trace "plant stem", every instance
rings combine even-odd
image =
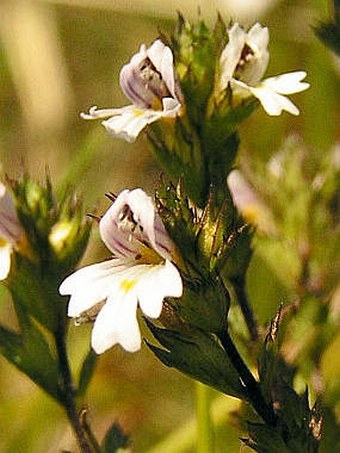
[[[228,330],[224,330],[219,337],[222,344],[231,361],[238,372],[240,376],[241,381],[244,385],[248,401],[250,402],[255,410],[268,425],[272,426],[276,425],[277,418],[271,405],[266,402],[260,388],[259,384],[251,373],[241,357],[227,331]]]
[[[59,360],[59,366],[61,377],[61,388],[62,402],[77,439],[80,449],[82,453],[92,453],[92,450],[87,440],[85,432],[80,422],[75,401],[75,393],[66,349],[64,329],[62,326],[55,335],[56,347]]]
[[[210,413],[210,389],[205,385],[197,381],[195,382],[196,390],[196,415],[197,429],[196,433],[197,443],[197,447],[196,449],[197,453],[210,453],[213,449],[213,440],[212,423]]]
[[[245,283],[243,279],[232,279],[231,281],[238,301],[250,335],[250,336],[253,341],[257,341],[259,337],[258,324],[248,299],[245,288]]]

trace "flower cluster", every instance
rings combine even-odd
[[[138,304],[146,317],[157,318],[161,315],[163,298],[168,297],[181,297],[183,289],[181,276],[173,263],[175,248],[150,198],[140,189],[122,191],[99,223],[101,238],[113,255],[112,259],[83,268],[67,278],[60,287],[60,294],[71,296],[67,315],[76,318],[78,324],[93,319],[92,348],[100,354],[117,343],[129,351],[137,351],[142,344],[136,314]],[[171,161],[168,167],[174,170],[175,177],[182,177],[188,188],[202,184],[193,167],[184,172],[188,154],[195,155],[200,169],[200,162],[206,162],[210,169],[212,178],[221,173],[220,179],[224,185],[232,164],[226,166],[225,159],[211,156],[207,150],[211,141],[218,141],[212,128],[213,140],[209,136],[196,131],[197,125],[191,117],[196,114],[190,108],[194,91],[187,90],[190,79],[191,63],[182,58],[177,67],[173,51],[158,38],[150,47],[143,46],[120,71],[120,86],[132,104],[121,108],[97,110],[94,106],[86,113],[80,114],[83,119],[105,119],[102,123],[111,135],[133,142],[146,126],[158,120],[184,118],[178,134],[170,140],[177,145],[169,147],[160,134],[159,146],[163,161]],[[302,70],[262,80],[269,61],[268,41],[269,37],[268,29],[257,23],[247,32],[236,23],[223,34],[228,43],[217,56],[216,76],[209,79],[213,85],[206,92],[212,94],[214,106],[231,89],[232,108],[248,97],[256,97],[269,115],[279,115],[284,110],[295,115],[299,113],[298,109],[285,95],[305,90],[309,85],[301,80],[307,75]],[[214,181],[208,180],[202,186],[200,202],[204,207],[206,190]],[[233,193],[234,185],[239,186],[239,173],[234,173],[228,178]],[[237,148],[237,142],[228,136],[219,147],[225,151],[225,142]],[[241,193],[234,197],[236,204],[249,203]],[[187,65],[184,76],[180,69],[182,64]],[[216,173],[216,160],[221,162],[217,165],[223,169]],[[189,53],[196,48],[192,43]],[[200,143],[203,138],[209,137],[206,142]],[[195,146],[195,135],[199,144]],[[222,243],[225,232],[221,232]],[[197,57],[200,63],[205,60]],[[220,192],[225,195],[225,188]],[[189,40],[195,38],[193,33]],[[173,163],[175,154],[177,161]],[[205,59],[209,52],[204,53]]]
[[[167,234],[150,198],[140,188],[131,191],[125,190],[120,193],[112,205],[100,221],[99,228],[101,238],[113,255],[112,259],[86,267],[77,271],[66,279],[60,287],[60,293],[71,297],[68,309],[68,315],[77,319],[80,323],[95,317],[95,322],[92,334],[92,347],[97,353],[101,353],[118,343],[126,350],[132,352],[138,350],[142,343],[136,317],[137,302],[145,315],[151,318],[160,317],[164,296],[180,297],[182,293],[182,282],[179,272],[172,262],[174,254],[174,246]]]
[[[176,72],[172,50],[158,39],[148,48],[143,44],[140,49],[122,69],[120,75],[120,85],[124,93],[133,104],[121,108],[97,109],[96,105],[90,108],[89,113],[80,113],[83,119],[92,119],[109,118],[102,122],[108,132],[117,137],[122,138],[129,142],[135,141],[140,132],[149,124],[164,118],[175,118],[184,114],[184,101]],[[276,116],[286,111],[294,115],[300,114],[298,108],[290,101],[286,95],[300,92],[305,90],[309,87],[308,83],[302,81],[306,76],[305,71],[298,71],[262,79],[269,63],[269,32],[267,27],[263,27],[258,23],[254,24],[247,32],[236,22],[228,31],[228,42],[220,56],[216,90],[218,98],[229,86],[235,98],[257,97],[268,115]]]

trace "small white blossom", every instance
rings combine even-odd
[[[138,304],[144,314],[151,318],[157,318],[161,315],[163,299],[167,297],[180,297],[183,291],[181,278],[178,270],[171,261],[174,253],[174,246],[168,235],[160,218],[156,212],[151,199],[141,189],[123,190],[100,221],[99,228],[101,238],[113,255],[112,259],[80,269],[64,280],[59,289],[62,295],[71,295],[67,314],[80,322],[96,317],[92,333],[92,347],[98,354],[119,343],[125,350],[133,352],[141,348],[141,337],[136,316],[136,312]]]
[[[102,122],[108,132],[119,138],[123,138],[129,142],[133,142],[145,126],[162,118],[173,118],[180,114],[182,109],[181,100],[182,96],[176,78],[173,60],[173,55],[171,49],[163,44],[161,40],[156,40],[148,49],[143,43],[139,52],[132,57],[129,63],[122,68],[120,75],[120,84],[124,93],[133,104],[121,108],[97,110],[96,106],[92,107],[87,114],[82,113],[80,117],[87,119],[110,118]]]
[[[258,22],[246,33],[236,22],[228,32],[229,40],[221,55],[220,62],[220,75],[217,89],[219,93],[224,90],[230,85],[235,95],[242,97],[253,95],[260,101],[263,107],[268,114],[274,116],[280,115],[284,110],[294,115],[299,115],[299,110],[285,95],[301,92],[309,87],[308,83],[302,81],[306,76],[306,72],[302,71],[297,71],[261,80],[267,68],[269,60],[268,44],[269,42],[269,32],[267,27],[262,27]]]
[[[4,184],[0,183],[0,281],[6,278],[10,270],[11,256],[12,251],[20,242],[23,236],[23,229],[18,219],[15,207],[12,199]]]

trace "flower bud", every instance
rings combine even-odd
[[[25,250],[15,243],[13,256],[14,262],[13,268],[7,279],[7,285],[12,294],[13,301],[18,312],[28,314],[49,330],[54,332],[59,328],[61,319],[66,320],[65,305],[55,289],[64,277],[76,264],[85,250],[90,230],[89,224],[83,221],[82,205],[74,200],[73,194],[68,193],[59,203],[55,198],[51,184],[48,177],[45,183],[38,184],[25,175],[20,180],[10,182],[16,202],[17,216],[20,221],[22,233],[25,238]]]

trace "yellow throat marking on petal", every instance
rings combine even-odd
[[[8,241],[7,241],[3,238],[0,236],[0,248],[3,247],[5,247],[8,243]]]
[[[242,208],[242,214],[245,220],[253,225],[257,225],[260,217],[261,215],[261,211],[259,207],[251,204],[250,204]]]
[[[140,264],[155,265],[159,264],[165,260],[153,249],[144,244],[141,243],[140,246],[138,255],[135,256],[135,260]]]
[[[136,117],[142,117],[144,114],[145,112],[146,111],[139,108],[134,108],[133,110],[132,108],[133,115]]]
[[[126,293],[130,292],[133,289],[137,282],[136,280],[123,279],[120,284],[120,288]]]

